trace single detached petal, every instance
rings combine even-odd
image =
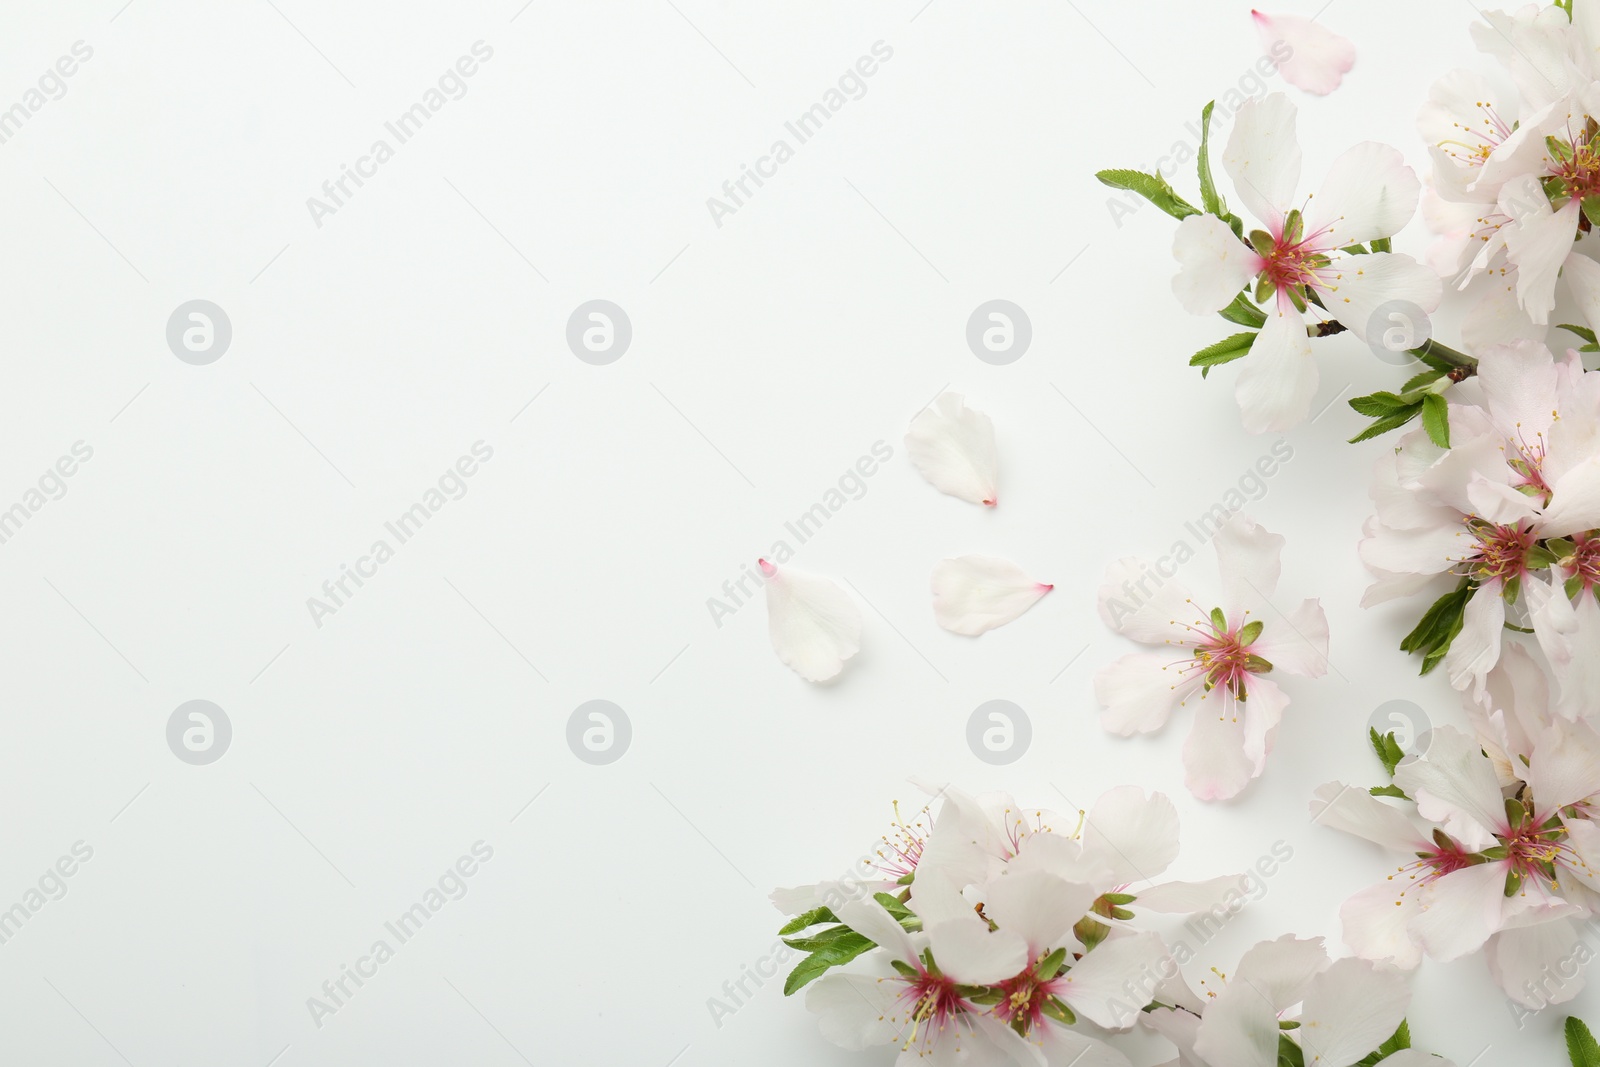
[[[1261,271],[1264,262],[1259,254],[1239,240],[1228,225],[1215,215],[1203,214],[1188,217],[1179,224],[1174,240],[1173,253],[1181,268],[1172,281],[1173,290],[1183,308],[1192,314],[1210,314],[1226,308],[1249,281]]]
[[[909,456],[923,477],[940,491],[974,503],[993,506],[997,503],[998,458],[993,425],[988,416],[967,406],[962,395],[945,392],[913,419],[905,439]]]
[[[1397,970],[1378,968],[1368,961],[1348,958],[1339,960],[1311,980],[1304,999],[1299,1028],[1292,1036],[1300,1042],[1306,1067],[1348,1067],[1383,1043],[1399,1026],[1412,999],[1408,977]]]
[[[994,557],[970,555],[941,561],[934,567],[931,584],[936,622],[945,629],[962,635],[978,635],[1015,620],[1052,589],[1053,585],[1034,581],[1012,562]]]
[[[1268,308],[1266,321],[1243,360],[1236,386],[1236,398],[1240,407],[1244,428],[1250,433],[1281,432],[1293,428],[1306,420],[1319,378],[1304,318],[1286,298],[1280,298],[1275,307]]]
[[[1297,139],[1295,106],[1284,93],[1273,93],[1263,98],[1247,100],[1240,109],[1222,159],[1223,165],[1233,182],[1237,194],[1255,216],[1272,227],[1274,233],[1281,232],[1287,210],[1294,197],[1301,173],[1302,155]]]
[[[1355,61],[1355,50],[1351,42],[1312,20],[1293,15],[1268,16],[1258,11],[1252,11],[1264,49],[1275,59],[1285,80],[1304,91],[1317,95],[1327,95],[1339,86],[1345,73],[1351,70]]]
[[[863,617],[854,602],[837,584],[826,578],[786,568],[781,571],[767,560],[759,560],[766,587],[770,638],[780,660],[808,681],[821,682],[838,676],[845,662],[859,651]]]

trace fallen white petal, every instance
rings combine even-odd
[[[905,441],[911,460],[927,481],[940,491],[974,503],[993,506],[997,503],[998,463],[993,424],[987,415],[966,406],[964,398],[957,393],[944,393],[912,420]]]
[[[1014,620],[1052,589],[1053,585],[1037,582],[1011,562],[993,557],[971,555],[941,561],[934,567],[931,584],[936,622],[945,629],[958,634],[978,635]]]
[[[815,682],[826,681],[838,675],[846,661],[858,652],[863,618],[854,602],[839,586],[829,579],[790,569],[780,570],[765,559],[758,562],[765,577],[770,638],[780,660],[805,679]]]
[[[1327,95],[1339,86],[1345,73],[1352,69],[1355,59],[1355,50],[1352,43],[1311,19],[1292,15],[1269,16],[1258,11],[1252,11],[1263,46],[1271,57],[1275,59],[1285,80],[1307,92],[1317,95]]]

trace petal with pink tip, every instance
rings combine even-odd
[[[927,481],[942,492],[975,503],[993,507],[997,502],[998,458],[993,424],[987,415],[968,407],[961,395],[952,392],[943,394],[913,419],[905,438],[908,453],[913,463]]]
[[[1012,562],[994,557],[970,555],[941,561],[933,570],[931,584],[935,617],[941,627],[955,633],[975,636],[1015,620],[1052,589],[1053,585],[1035,581]]]
[[[1343,76],[1354,67],[1355,49],[1351,42],[1310,19],[1293,15],[1270,16],[1257,11],[1252,11],[1263,46],[1269,56],[1277,60],[1284,80],[1313,95],[1328,95],[1341,84]]]
[[[819,682],[831,679],[839,674],[845,662],[859,651],[863,617],[852,599],[831,579],[787,568],[782,570],[765,560],[760,560],[760,567],[765,578],[770,638],[780,660],[808,681]]]

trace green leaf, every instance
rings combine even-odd
[[[818,907],[793,918],[778,931],[780,936],[790,935],[817,925],[827,923],[834,923],[839,921],[831,910],[827,907]]]
[[[1302,1051],[1299,1046],[1292,1041],[1286,1036],[1280,1034],[1278,1060],[1281,1067],[1304,1067],[1304,1060]]]
[[[1377,437],[1408,424],[1422,412],[1422,406],[1420,402],[1410,407],[1405,408],[1380,418],[1356,436],[1350,439],[1350,443],[1357,443]]]
[[[1391,392],[1382,391],[1365,396],[1352,398],[1348,402],[1351,408],[1363,415],[1376,418],[1391,415],[1410,408],[1415,403]]]
[[[1369,790],[1370,795],[1377,797],[1383,796],[1409,800],[1410,798],[1404,791],[1397,786],[1390,784],[1390,785],[1371,787]]]
[[[1127,190],[1143,197],[1171,216],[1180,220],[1202,212],[1182,198],[1163,177],[1126,169],[1110,169],[1097,172],[1096,178],[1109,187]]]
[[[890,915],[898,921],[902,921],[908,918],[916,918],[911,910],[899,899],[891,894],[881,892],[874,895],[874,899],[888,911]]]
[[[1431,385],[1446,376],[1444,372],[1430,369],[1420,373],[1406,382],[1401,389],[1401,394],[1410,394]]]
[[[1451,644],[1463,626],[1465,609],[1476,588],[1464,577],[1457,589],[1442,596],[1430,607],[1416,627],[1401,641],[1401,651],[1422,653],[1424,658],[1420,674],[1428,674],[1449,650]]]
[[[1373,253],[1386,253],[1391,251],[1392,247],[1392,238],[1377,238],[1370,242],[1370,247]]]
[[[1600,338],[1598,338],[1594,330],[1586,327],[1566,324],[1561,324],[1558,328],[1572,333],[1591,344],[1600,343]]]
[[[1405,757],[1405,753],[1397,743],[1393,732],[1380,735],[1375,728],[1369,728],[1370,741],[1388,775],[1392,780],[1397,765]]]
[[[1400,1051],[1412,1048],[1408,1022],[1403,1018],[1396,1032],[1375,1051],[1357,1062],[1356,1067],[1372,1067],[1376,1064]]]
[[[785,945],[803,952],[813,952],[827,947],[855,935],[852,929],[844,925],[839,925],[824,929],[816,934],[806,937],[781,939]]]
[[[1593,225],[1600,222],[1600,197],[1589,196],[1584,198],[1581,202],[1581,207],[1584,217]]]
[[[1570,1059],[1573,1067],[1600,1067],[1600,1048],[1587,1025],[1581,1020],[1575,1017],[1568,1017],[1565,1021],[1565,1036]]]
[[[1207,103],[1202,112],[1202,136],[1198,156],[1198,171],[1202,205],[1205,211],[1224,218],[1227,213],[1226,208],[1216,189],[1209,158],[1209,129],[1214,107],[1214,101]]]
[[[827,946],[812,952],[801,960],[787,977],[784,987],[785,996],[791,995],[834,967],[848,963],[863,953],[875,947],[875,943],[852,931],[849,938],[841,937]]]
[[[1450,437],[1448,421],[1448,405],[1442,394],[1430,393],[1424,396],[1422,403],[1422,423],[1429,437],[1438,447],[1450,449]]]
[[[1203,375],[1209,373],[1210,368],[1242,358],[1249,352],[1257,335],[1253,332],[1240,332],[1203,349],[1191,357],[1189,365],[1203,368]]]
[[[1234,323],[1258,329],[1262,327],[1266,320],[1266,315],[1250,298],[1248,293],[1240,292],[1228,307],[1219,312],[1223,318]]]

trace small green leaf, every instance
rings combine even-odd
[[[1350,407],[1360,414],[1376,418],[1395,414],[1413,407],[1415,402],[1390,392],[1382,391],[1367,396],[1355,397],[1348,401]]]
[[[834,923],[839,921],[831,910],[826,907],[818,907],[793,918],[778,931],[780,936],[790,935],[817,925],[828,923]]]
[[[1428,610],[1418,624],[1402,641],[1400,647],[1402,651],[1422,653],[1424,657],[1421,673],[1428,674],[1449,650],[1451,644],[1464,625],[1464,612],[1467,604],[1476,590],[1465,577],[1455,590],[1439,598]]]
[[[877,946],[864,936],[852,933],[850,938],[841,937],[829,945],[812,952],[801,960],[787,977],[784,987],[785,996],[791,995],[825,973],[833,967],[848,963],[865,952]]]
[[[1401,388],[1401,394],[1411,394],[1416,391],[1426,388],[1445,376],[1444,372],[1431,369],[1422,372],[1407,381]],[[1411,399],[1417,398],[1407,397]]]
[[[1202,112],[1202,134],[1198,157],[1198,171],[1202,206],[1206,212],[1222,217],[1227,215],[1226,207],[1216,189],[1210,165],[1209,148],[1209,130],[1214,107],[1214,101],[1207,103]]]
[[[1168,214],[1180,220],[1202,212],[1182,198],[1163,177],[1126,169],[1111,169],[1098,172],[1096,178],[1109,187],[1131,191],[1143,197]]]
[[[1239,359],[1248,354],[1257,334],[1253,332],[1240,332],[1201,350],[1191,357],[1189,365],[1203,367],[1203,375],[1209,373],[1210,368]]]
[[[1377,797],[1383,796],[1409,800],[1409,796],[1401,789],[1397,786],[1392,784],[1383,786],[1371,787],[1369,790],[1370,795]]]
[[[1422,403],[1422,423],[1429,437],[1438,447],[1450,449],[1450,437],[1448,421],[1448,403],[1442,395],[1434,393],[1424,395]]]
[[[1600,340],[1593,329],[1576,325],[1562,324],[1557,328],[1568,331],[1574,334],[1591,344],[1600,343]]]
[[[1377,437],[1408,424],[1422,412],[1422,405],[1419,403],[1378,419],[1355,437],[1351,438],[1349,443],[1357,443]]]
[[[1393,732],[1380,735],[1375,728],[1369,728],[1369,735],[1371,744],[1383,765],[1388,775],[1392,780],[1397,764],[1406,757],[1403,750],[1397,743]]]
[[[1228,307],[1218,313],[1225,319],[1237,324],[1258,329],[1263,326],[1266,320],[1266,315],[1250,298],[1248,293],[1240,292]]]
[[[1570,1059],[1573,1067],[1600,1067],[1600,1048],[1587,1025],[1581,1020],[1575,1017],[1568,1017],[1565,1022],[1565,1036]]]

